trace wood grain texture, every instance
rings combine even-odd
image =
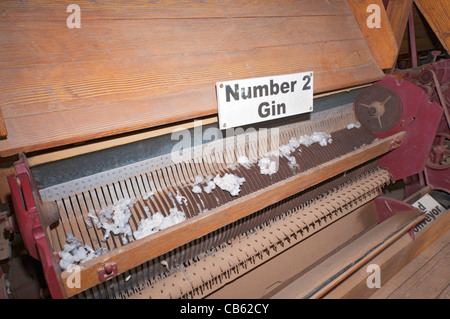
[[[426,20],[420,12],[416,6],[412,6],[414,25],[417,52],[424,51],[432,50],[436,49],[437,44],[435,38],[434,33],[430,29]],[[406,28],[399,50],[399,55],[409,55],[410,50],[409,33],[409,28]]]
[[[406,28],[410,11],[412,6],[413,0],[390,0],[386,10],[389,21],[398,46],[400,47]]]
[[[450,1],[444,0],[435,1],[413,0],[435,33],[441,43],[448,53],[450,51]]]
[[[392,216],[384,222],[371,229],[352,242],[347,245],[300,277],[275,296],[275,298],[289,299],[293,298],[298,299],[310,298],[315,299],[320,298],[344,279],[399,238],[418,223],[424,219],[419,210],[406,210]]]
[[[243,197],[237,199],[212,210],[191,218],[183,222],[141,239],[130,243],[116,251],[109,251],[94,260],[87,261],[81,271],[81,288],[71,288],[65,286],[68,297],[72,296],[99,283],[96,269],[102,268],[105,263],[116,263],[120,273],[132,268],[199,237],[242,218],[267,206],[315,185],[344,171],[348,170],[385,153],[399,144],[391,144],[396,140],[403,140],[405,133],[401,132],[393,136],[373,143],[329,162],[325,163],[305,172],[282,181]],[[69,273],[65,271],[62,275],[62,281],[66,284]]]
[[[450,216],[447,211],[428,227],[416,234],[414,239],[408,234],[406,234],[379,254],[373,259],[369,261],[350,277],[325,296],[325,298],[334,299],[366,299],[370,298],[381,299],[386,299],[404,283],[425,263],[424,260],[428,260],[440,250],[448,244],[450,233]],[[369,264],[376,264],[380,266],[381,272],[381,288],[376,289],[368,288],[366,283],[369,273],[366,271]],[[417,295],[416,298],[426,298],[426,295]]]
[[[0,138],[4,138],[7,137],[8,133],[5,124],[3,114],[1,108],[0,109]]]
[[[169,18],[173,19],[186,18],[219,18],[259,16],[261,17],[280,16],[340,15],[348,13],[347,7],[344,1],[338,0],[242,0],[224,0],[220,1],[212,0],[199,1],[181,0],[145,1],[147,0],[113,1],[80,0],[76,2],[82,10],[84,19],[146,19]],[[49,13],[53,20],[66,20],[68,15],[66,11],[67,6],[74,2],[61,0],[29,0],[25,5],[22,1],[15,0],[0,2],[0,9],[2,13],[2,19],[19,20],[49,20]]]
[[[371,51],[378,65],[381,69],[392,68],[395,64],[398,52],[398,46],[390,25],[387,15],[381,0],[347,0],[348,3],[351,9]],[[367,11],[368,6],[373,4],[378,5],[380,9],[380,28],[369,28],[367,24],[367,20],[371,13]]]
[[[8,156],[21,151],[29,152],[209,115],[217,114],[215,83],[219,81],[310,71],[315,71],[315,94],[376,81],[383,76],[345,0],[325,1],[207,1],[200,4],[193,1],[163,1],[144,5],[144,1],[116,2],[77,1],[81,9],[81,29],[69,29],[66,25],[68,1],[4,1],[0,3],[0,45],[0,78],[3,84],[0,94],[0,107],[3,112],[8,138],[0,141],[0,156]]]

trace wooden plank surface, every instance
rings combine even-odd
[[[450,246],[447,242],[447,245],[428,260],[407,280],[396,290],[388,297],[391,299],[414,299],[418,298],[435,299],[449,286],[450,270]]]
[[[394,35],[396,39],[398,47],[400,47],[406,28],[413,1],[414,0],[390,0],[386,9],[388,18]]]
[[[80,0],[75,2],[82,10],[84,19],[128,19],[169,18],[173,19],[186,18],[219,18],[261,16],[286,16],[335,15],[348,14],[347,7],[344,1],[338,0],[255,0],[228,0],[180,1],[174,0],[156,1],[136,0],[126,1],[116,0],[110,1]],[[18,19],[25,20],[49,20],[49,14],[55,20],[67,20],[66,7],[74,1],[40,0],[29,0],[25,6],[23,1],[14,0],[12,1],[1,1],[2,19],[14,20]]]
[[[285,1],[206,1],[201,4],[191,1],[165,1],[149,4],[143,1],[119,2],[105,2],[83,1],[77,2],[81,10],[81,28],[69,29],[66,24],[68,1],[4,1],[0,3],[2,18],[0,22],[0,75],[3,85],[0,95],[0,107],[3,112],[8,138],[0,141],[0,156],[8,156],[21,151],[29,152],[176,122],[217,113],[215,83],[219,81],[310,71],[315,71],[314,93],[330,91],[375,81],[383,76],[345,0]]]
[[[446,0],[435,1],[413,0],[435,33],[441,43],[448,53],[450,51],[450,1]]]
[[[296,280],[275,295],[274,298],[320,298],[327,292],[367,261],[404,234],[422,220],[424,217],[419,210],[410,210],[397,213],[382,223],[373,228],[354,241],[350,243]]]
[[[448,262],[450,231],[448,230],[437,239],[423,250],[397,273],[384,283],[380,289],[377,289],[371,297],[377,299],[404,299],[445,298],[448,285],[449,285]],[[446,269],[442,266],[447,263]]]
[[[449,225],[450,216],[448,212],[438,218],[428,227],[416,234],[414,239],[407,233],[376,256],[364,265],[350,277],[341,283],[324,297],[331,299],[365,299],[369,298],[384,299],[388,298],[393,292],[413,275],[423,264],[440,250],[447,245],[450,233],[449,229]],[[366,271],[369,264],[376,264],[380,266],[381,276],[381,288],[369,288],[367,285],[367,279],[370,274]],[[423,298],[427,296],[416,296],[419,298]]]
[[[0,110],[0,138],[4,138],[7,137],[8,133],[5,124],[2,111],[1,112],[1,107]]]
[[[350,7],[354,15],[372,53],[379,67],[383,69],[391,68],[395,66],[398,50],[396,39],[393,33],[383,4],[381,0],[347,0]],[[367,24],[368,17],[372,14],[370,10],[367,12],[368,5],[378,5],[380,9],[380,28],[369,28]]]

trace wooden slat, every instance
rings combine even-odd
[[[315,71],[314,93],[325,92],[372,82],[381,78],[383,74],[377,65],[346,1],[261,1],[234,1],[197,3],[188,1],[180,3],[166,1],[145,5],[140,1],[120,3],[80,1],[82,25],[80,29],[68,29],[65,23],[67,1],[30,1],[25,5],[18,1],[5,1],[0,3],[2,18],[0,25],[0,53],[2,88],[0,95],[0,106],[3,112],[8,138],[0,141],[0,156],[12,155],[22,151],[29,152],[181,121],[198,117],[215,115],[217,111],[215,83],[221,81],[308,71]]]
[[[203,52],[211,52],[237,50],[245,50],[256,48],[355,39],[361,39],[360,31],[354,28],[354,16],[344,15],[335,20],[327,16],[286,17],[228,18],[226,22],[221,19],[164,19],[124,20],[89,20],[84,23],[82,28],[68,32],[67,26],[63,23],[52,21],[0,21],[0,30],[5,33],[0,39],[0,44],[9,54],[0,54],[0,59],[4,67],[17,67],[75,62],[95,62],[99,64],[114,60],[142,60],[152,56],[181,55]],[[198,43],[203,44],[200,50]]]
[[[443,0],[439,1],[435,1],[413,0],[435,33],[441,43],[446,50],[450,53],[450,1]]]
[[[388,298],[402,283],[406,281],[417,268],[415,265],[422,257],[428,258],[436,253],[436,244],[439,250],[448,243],[450,234],[449,227],[450,215],[448,212],[434,221],[431,225],[418,233],[415,233],[415,238],[411,238],[410,234],[406,234],[375,257],[369,261],[351,276],[324,297],[331,299],[365,299],[369,298],[384,299]],[[367,278],[370,274],[366,271],[369,264],[376,264],[380,266],[381,274],[381,288],[376,289],[367,287]],[[418,298],[422,298],[426,296],[418,296]]]
[[[289,0],[246,0],[242,1],[230,0],[183,1],[169,0],[156,2],[144,0],[120,1],[108,1],[80,0],[75,3],[80,6],[83,19],[129,19],[170,18],[174,19],[185,18],[221,18],[259,16],[265,17],[276,16],[300,16],[349,14],[345,2],[338,0]],[[70,13],[66,13],[67,6],[74,2],[70,0],[57,1],[53,0],[32,0],[25,2],[16,0],[14,1],[0,1],[0,8],[2,15],[2,19],[14,20],[18,19],[29,20],[49,20],[49,16],[54,20],[66,20]]]
[[[167,124],[210,115],[217,113],[215,91],[207,88],[197,90],[152,97],[97,104],[55,112],[49,112],[11,118],[6,120],[9,138],[0,142],[0,156],[12,155],[22,151],[28,152],[113,135]],[[380,70],[372,63],[363,65],[315,73],[316,85],[320,85],[325,90],[329,91],[341,86],[353,86],[358,84],[357,74],[365,74],[368,80],[375,81],[380,78]],[[180,106],[189,105],[189,108]],[[52,123],[51,128],[47,123]],[[335,79],[341,79],[340,83]]]
[[[3,115],[1,108],[0,109],[0,138],[4,138],[7,137],[8,134],[4,120]]]
[[[436,49],[436,42],[434,38],[433,32],[430,32],[428,24],[426,20],[422,15],[416,6],[412,6],[414,25],[416,44],[416,48],[417,52],[424,51],[430,51]],[[399,55],[404,55],[409,56],[410,51],[409,26],[405,31],[399,50]]]
[[[5,120],[13,118],[59,112],[69,109],[83,109],[91,105],[95,107],[113,103],[168,103],[180,96],[184,99],[200,91],[213,96],[209,112],[217,109],[215,101],[215,82],[276,74],[285,74],[311,70],[315,71],[314,93],[359,84],[353,73],[349,79],[333,73],[355,67],[354,73],[366,65],[371,65],[373,61],[364,38],[332,41],[261,48],[250,48],[246,50],[237,50],[222,52],[203,52],[181,57],[177,55],[155,56],[141,59],[119,60],[100,62],[87,62],[37,65],[30,68],[7,68],[2,70],[3,79],[15,79],[2,86],[1,100]],[[374,67],[374,74],[359,74],[367,78],[379,78],[379,74]],[[326,52],[326,57],[317,56],[317,52]],[[195,100],[185,108],[192,108]],[[361,52],[369,54],[361,58]],[[179,109],[180,105],[181,101],[176,101]],[[34,71],[33,77],[28,73]],[[340,81],[332,83],[332,79]],[[105,120],[98,117],[97,121]],[[76,119],[82,121],[83,117]]]
[[[98,278],[96,270],[102,267],[104,263],[117,263],[120,272],[130,269],[177,247],[183,244],[248,215],[269,205],[317,184],[342,172],[357,166],[384,153],[397,146],[393,141],[405,138],[404,131],[391,137],[374,142],[355,151],[303,173],[284,180],[246,196],[230,202],[217,208],[191,218],[184,222],[128,244],[117,251],[110,251],[99,257],[84,264],[85,268],[81,272],[81,287],[77,288],[66,288],[67,294],[71,296],[81,291],[82,287],[86,289],[98,283]],[[64,284],[69,274],[63,273],[62,277]]]
[[[376,290],[369,298],[378,299],[385,299],[389,298],[410,279],[414,278],[420,268],[425,265],[427,261],[433,258],[438,252],[443,250],[448,245],[450,237],[449,222],[449,214],[447,211],[446,215],[441,217],[431,225],[418,234],[421,235],[414,240],[410,240],[410,244],[391,259],[394,259],[386,265],[386,270],[382,269],[382,273],[389,273],[393,267],[394,272],[391,277],[385,276],[386,280],[382,284],[381,288]],[[429,297],[425,294],[412,297],[422,299]],[[448,285],[448,276],[440,278],[447,280]],[[415,287],[410,291],[415,292]],[[436,289],[438,293],[440,289]]]
[[[423,265],[395,291],[387,298],[394,299],[433,299],[438,298],[439,294],[445,290],[449,286],[450,266],[449,259],[450,261],[450,247],[448,243],[447,245]]]
[[[400,47],[405,31],[408,20],[409,15],[412,5],[413,0],[390,0],[388,4],[386,12],[394,35],[395,36],[398,47]]]
[[[348,3],[364,36],[371,51],[378,65],[381,69],[386,69],[395,66],[396,59],[398,51],[398,46],[390,25],[384,6],[381,0],[347,0]],[[371,13],[367,11],[368,6],[372,4],[378,5],[380,9],[380,28],[369,28],[367,24],[367,19]]]

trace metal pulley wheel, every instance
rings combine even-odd
[[[386,132],[393,128],[401,118],[403,109],[401,100],[397,94],[391,89],[382,85],[373,85],[365,89],[354,99],[354,112],[356,117],[359,122],[373,132]]]
[[[450,134],[442,133],[436,133],[436,140],[435,138],[436,143],[432,146],[427,163],[427,167],[435,169],[446,169],[450,167]]]

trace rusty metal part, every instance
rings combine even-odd
[[[292,208],[284,214],[249,233],[240,237],[233,241],[220,246],[209,252],[207,256],[198,259],[187,266],[167,274],[143,285],[138,289],[126,291],[119,296],[123,298],[199,298],[204,297],[231,281],[291,247],[297,243],[376,197],[380,188],[390,181],[389,173],[384,170],[375,170],[351,181],[347,182],[345,186],[338,187],[328,193],[304,206]]]
[[[448,108],[446,102],[446,98],[443,93],[438,79],[436,74],[433,70],[429,70],[429,71],[432,75],[437,93],[442,107],[444,111],[445,116],[447,120],[447,123],[450,127],[450,116]]]
[[[427,162],[427,167],[441,170],[450,168],[450,134],[445,133],[441,132],[436,134],[435,142],[431,149],[430,155]]]
[[[401,118],[403,108],[401,99],[398,96],[393,90],[385,86],[379,85],[374,85],[364,89],[354,100],[354,108],[355,116],[362,125],[374,132],[385,132],[393,128]]]

